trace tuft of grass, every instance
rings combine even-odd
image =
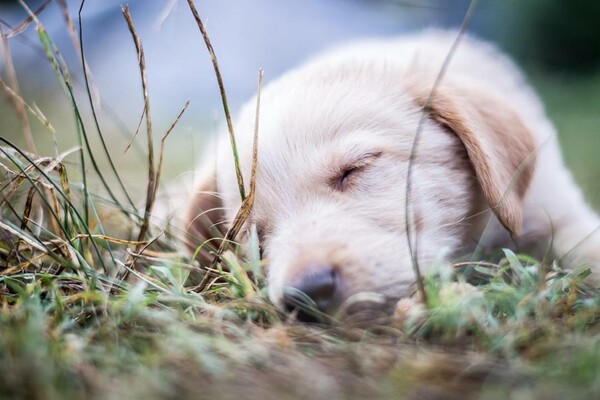
[[[201,264],[178,250],[185,238],[177,231],[143,216],[129,201],[120,202],[116,191],[104,186],[100,193],[91,189],[90,180],[104,182],[101,169],[84,170],[96,157],[86,140],[86,121],[80,116],[67,69],[51,39],[32,12],[44,48],[71,105],[80,140],[79,166],[64,162],[69,152],[45,158],[17,147],[0,132],[0,391],[4,398],[58,399],[187,398],[340,399],[357,398],[597,398],[600,394],[599,291],[585,284],[586,266],[566,272],[555,265],[545,266],[529,257],[505,250],[497,263],[473,262],[434,266],[423,278],[425,305],[418,302],[394,319],[355,324],[332,320],[327,324],[300,325],[292,315],[282,315],[268,300],[263,262],[259,256],[257,234],[251,226],[246,247],[229,246],[213,263]],[[183,110],[163,138],[158,166],[145,194],[154,196],[162,164],[162,149],[167,136],[179,119]],[[251,178],[247,200],[251,201],[254,190]],[[82,182],[74,182],[71,177],[81,171]],[[83,69],[88,69],[81,49]],[[145,214],[152,213],[146,202]],[[258,103],[256,129],[258,135]]]

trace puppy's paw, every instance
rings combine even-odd
[[[416,324],[426,319],[427,314],[427,310],[424,303],[416,295],[411,297],[401,299],[396,305],[394,310],[393,319],[394,323],[399,327],[403,327],[409,324]]]
[[[578,271],[589,268],[590,272],[589,276],[585,278],[584,283],[594,287],[600,287],[600,243],[597,248],[592,248],[588,247],[568,255],[564,257],[564,259],[560,261],[560,265],[568,270],[570,269],[574,269],[574,271]]]
[[[472,302],[481,299],[483,295],[475,286],[464,282],[449,282],[441,285],[439,289],[438,298],[435,307],[463,307],[465,302]],[[426,306],[422,301],[418,294],[411,297],[402,299],[396,304],[393,316],[393,320],[396,325],[400,327],[412,326],[420,324],[426,320],[430,314]]]
[[[588,251],[584,257],[585,262],[589,267],[591,271],[590,275],[585,282],[597,288],[600,287],[600,243],[598,246],[593,248]]]

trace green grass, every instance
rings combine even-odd
[[[71,95],[68,70],[56,54],[50,37],[38,26],[40,38],[56,71],[83,146],[74,155],[45,158],[22,151],[23,144],[13,145],[1,131],[0,174],[0,388],[1,398],[78,399],[262,398],[269,399],[326,398],[332,399],[363,398],[593,398],[600,397],[600,295],[585,283],[586,266],[567,272],[506,250],[500,262],[432,268],[424,280],[429,303],[391,319],[351,324],[333,321],[326,325],[303,325],[278,312],[267,299],[263,264],[242,254],[258,254],[256,240],[249,240],[250,251],[230,250],[214,268],[196,263],[181,251],[182,234],[168,226],[149,225],[147,234],[138,239],[144,213],[128,204],[117,179],[118,166],[113,170],[107,160],[114,150],[97,146],[103,133],[78,113],[79,107],[90,106]],[[586,143],[596,140],[598,80],[572,81],[564,91],[564,82],[550,77],[536,82],[561,133],[567,159],[580,179],[589,179],[588,195],[599,188],[584,171],[598,171],[600,163]],[[127,187],[134,199],[143,198],[147,190]],[[476,283],[475,289],[461,292],[459,281]],[[92,155],[100,164],[96,172],[90,165]],[[210,283],[197,290],[203,279]],[[107,188],[101,185],[103,173]]]

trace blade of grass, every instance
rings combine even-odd
[[[424,107],[413,139],[407,171],[405,201],[405,226],[407,234],[407,242],[418,289],[424,304],[427,304],[427,297],[423,281],[418,262],[418,257],[417,241],[412,234],[411,210],[410,206],[412,190],[412,172],[418,148],[419,141],[424,123],[428,117],[428,112],[437,88],[445,75],[445,73],[472,19],[473,15],[479,0],[471,0],[460,27],[458,34],[445,58],[441,68],[437,75],[430,93]]]
[[[41,111],[37,106],[31,106],[17,93],[8,85],[0,78],[0,87],[4,90],[13,101],[18,102],[24,106],[38,121],[52,133],[55,133],[55,130],[47,118]],[[35,148],[31,149],[27,143],[29,152],[36,152]],[[30,139],[33,141],[33,138]]]
[[[73,109],[76,123],[77,135],[81,146],[86,150],[92,164],[94,170],[100,179],[104,188],[119,208],[125,215],[129,214],[115,195],[107,181],[99,166],[92,150],[84,123],[74,95],[72,82],[70,76],[69,71],[57,48],[41,23],[22,0],[18,0],[21,5],[30,15],[36,23],[36,29],[43,49],[60,85],[65,93]],[[83,179],[84,207],[84,213],[87,222],[89,216],[89,189],[87,183],[87,174],[85,166],[85,157],[82,149],[80,160],[81,164],[80,167]]]
[[[79,54],[82,67],[86,91],[95,127],[101,143],[103,150],[112,172],[117,180],[118,183],[130,206],[135,210],[136,208],[134,203],[127,190],[115,165],[109,150],[108,150],[104,136],[102,132],[96,110],[95,104],[101,104],[99,95],[97,90],[91,81],[92,77],[89,67],[85,58],[83,35],[82,11],[85,4],[85,0],[81,3],[78,14],[79,26],[79,37],[76,36],[74,30],[72,22],[70,19],[67,6],[65,0],[59,0],[59,3],[63,9],[63,12],[73,43]],[[94,96],[97,102],[92,101]]]
[[[59,83],[74,109],[78,142],[80,147],[80,166],[83,182],[84,204],[83,203],[86,225],[89,220],[89,213],[88,209],[89,199],[89,194],[87,191],[87,178],[86,163],[83,149],[82,126],[82,122],[77,117],[78,113],[74,97],[72,93],[68,71],[64,62],[61,63],[60,55],[43,27],[34,14],[30,15],[36,22],[36,29],[46,56],[49,61]],[[30,11],[22,0],[19,0],[21,4],[26,10]]]
[[[242,201],[246,198],[243,177],[240,169],[238,151],[232,122],[223,81],[220,70],[218,65],[217,58],[205,28],[196,8],[193,0],[188,0],[188,4],[199,29],[201,33],[211,59],[219,88],[229,134],[230,141],[232,149],[236,176],[241,199]]]
[[[21,231],[28,229],[28,222],[30,219],[32,209],[33,199],[35,192],[34,188],[30,188],[26,199],[22,217],[21,218],[21,225],[20,227]],[[17,242],[15,246],[15,253],[18,254],[20,253],[19,248],[21,242]]]
[[[6,231],[11,233],[35,249],[44,252],[40,255],[35,257],[37,259],[46,256],[50,257],[61,266],[66,266],[70,268],[74,271],[80,271],[81,269],[78,265],[84,265],[87,271],[93,271],[89,266],[85,266],[85,262],[82,258],[78,258],[79,264],[75,263],[61,255],[57,255],[48,245],[35,236],[31,236],[22,230],[20,230],[7,221],[5,222],[0,221],[0,227]],[[21,268],[13,267],[8,270],[2,271],[2,275],[6,275],[10,272],[19,270]],[[57,239],[60,243],[58,248],[65,246],[69,246],[69,243],[59,238]],[[18,214],[8,201],[7,204],[14,214],[18,217]],[[28,257],[29,264],[32,262],[33,258]],[[83,260],[84,264],[80,264]]]
[[[23,32],[34,20],[36,16],[40,15],[45,9],[53,0],[48,0],[33,12],[30,12],[30,15],[22,22],[8,33],[6,37],[9,38],[16,36]]]
[[[133,144],[141,128],[144,118],[146,111],[145,107],[144,107],[140,116],[137,126],[124,151],[124,153],[127,153],[129,149]]]
[[[146,119],[146,129],[148,168],[148,179],[145,210],[138,237],[138,241],[142,241],[149,227],[149,220],[154,202],[156,190],[156,174],[154,162],[154,150],[152,132],[152,123],[149,98],[148,84],[143,46],[141,41],[135,30],[131,16],[129,6],[125,6],[121,8],[134,42],[138,59],[139,68],[141,77],[144,103],[144,107]]]
[[[50,204],[45,197],[43,197],[41,190],[37,187],[32,179],[29,175],[29,171],[37,167],[32,164],[30,166],[26,167],[21,166],[19,162],[14,158],[2,147],[0,147],[0,152],[2,152],[8,159],[14,163],[21,172],[20,178],[18,183],[21,184],[21,181],[28,181],[32,186],[32,188],[37,188],[38,192],[47,205]],[[2,190],[2,196],[3,198],[0,204],[1,205],[7,204],[17,218],[20,219],[19,215],[15,210],[10,204],[8,199]],[[53,214],[57,222],[60,223],[60,219],[57,214]],[[62,232],[68,236],[67,230]],[[5,139],[0,136],[0,140],[5,141]]]
[[[156,197],[156,192],[159,186],[162,169],[164,158],[164,148],[166,140],[178,123],[184,113],[187,109],[189,105],[190,101],[188,100],[184,105],[174,121],[163,136],[161,140],[159,155],[159,160],[157,169],[156,174],[156,181],[154,197]]]
[[[214,267],[223,253],[227,248],[230,242],[234,241],[244,225],[250,214],[253,206],[255,195],[256,177],[256,173],[258,161],[258,144],[259,124],[260,104],[263,73],[263,69],[259,69],[258,74],[258,83],[255,116],[255,122],[253,140],[252,161],[250,177],[250,186],[248,196],[243,200],[231,226],[228,230],[224,238],[219,247],[210,267]]]
[[[36,192],[33,187],[29,189],[28,194],[26,199],[23,213],[23,217],[21,219],[21,230],[25,230],[27,227],[27,223],[30,219],[33,203],[33,198]]]
[[[156,182],[154,188],[153,198],[156,198],[161,176],[164,159],[164,148],[166,140],[176,126],[180,120],[182,116],[187,109],[189,105],[190,101],[188,100],[185,104],[171,125],[161,139],[159,155],[159,160],[156,172]]]
[[[89,91],[94,100],[91,104],[93,113],[95,113],[94,105],[100,106],[101,104],[99,92],[94,82],[92,73],[85,59],[83,52],[81,15],[79,14],[80,35],[78,36],[75,31],[75,27],[71,18],[66,0],[58,0],[59,7],[61,8],[66,27],[74,48],[78,53],[82,67],[83,67],[85,76],[89,82]],[[80,6],[80,13],[81,11],[86,0],[82,0],[82,4]]]
[[[9,83],[9,87],[2,82],[2,86],[10,89],[10,94],[15,94],[10,96],[11,102],[19,119],[27,148],[30,152],[37,153],[37,150],[25,109],[24,102],[18,100],[22,98],[19,85],[10,50],[6,36],[3,33],[0,26],[0,39],[4,61],[4,67]]]
[[[35,241],[18,230],[1,221],[0,222],[0,228],[7,231],[11,233],[30,246],[40,251],[45,252],[48,250],[45,247],[35,242]]]
[[[91,238],[91,233],[87,225],[82,217],[68,198],[58,185],[38,166],[22,151],[10,141],[0,135],[0,140],[14,149],[42,175],[46,178],[47,182],[54,186],[57,191],[69,206],[73,213],[77,216],[82,227]],[[6,151],[0,146],[0,151],[16,165],[26,177],[32,186],[34,186],[40,195],[40,197],[54,217],[60,223],[60,218],[54,212],[48,201],[28,174],[26,174],[17,161]],[[105,271],[109,271],[108,270],[105,264],[101,253],[95,242],[92,240],[90,241],[96,252],[99,258],[100,263]],[[67,231],[63,230],[66,238],[70,237]],[[96,275],[94,271],[93,275]]]
[[[60,212],[60,208],[59,201],[54,188],[51,187],[47,189],[47,195],[50,197],[54,212],[58,215]],[[51,217],[48,222],[49,222],[51,230],[54,234],[60,237],[60,228],[57,222]]]

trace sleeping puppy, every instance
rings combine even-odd
[[[589,263],[597,276],[600,265],[600,220],[585,202],[561,158],[555,131],[538,99],[514,64],[490,45],[469,37],[463,37],[438,85],[434,85],[457,33],[432,30],[399,39],[362,43],[325,54],[272,82],[262,91],[255,202],[249,222],[255,223],[268,268],[269,295],[274,303],[282,307],[293,305],[298,291],[306,293],[323,313],[334,313],[341,304],[363,292],[373,292],[393,302],[407,295],[415,280],[407,234],[408,217],[412,243],[419,265],[425,269],[445,250],[447,260],[472,251],[478,246],[515,248],[543,258],[549,252],[569,265]],[[241,204],[229,142],[224,134],[215,159],[207,163],[188,208],[186,224],[196,246],[210,236],[207,222],[229,225]],[[250,100],[235,122],[241,168],[245,181],[249,183],[256,100]],[[410,182],[409,208],[406,204],[407,178]],[[416,132],[420,133],[412,154]]]

